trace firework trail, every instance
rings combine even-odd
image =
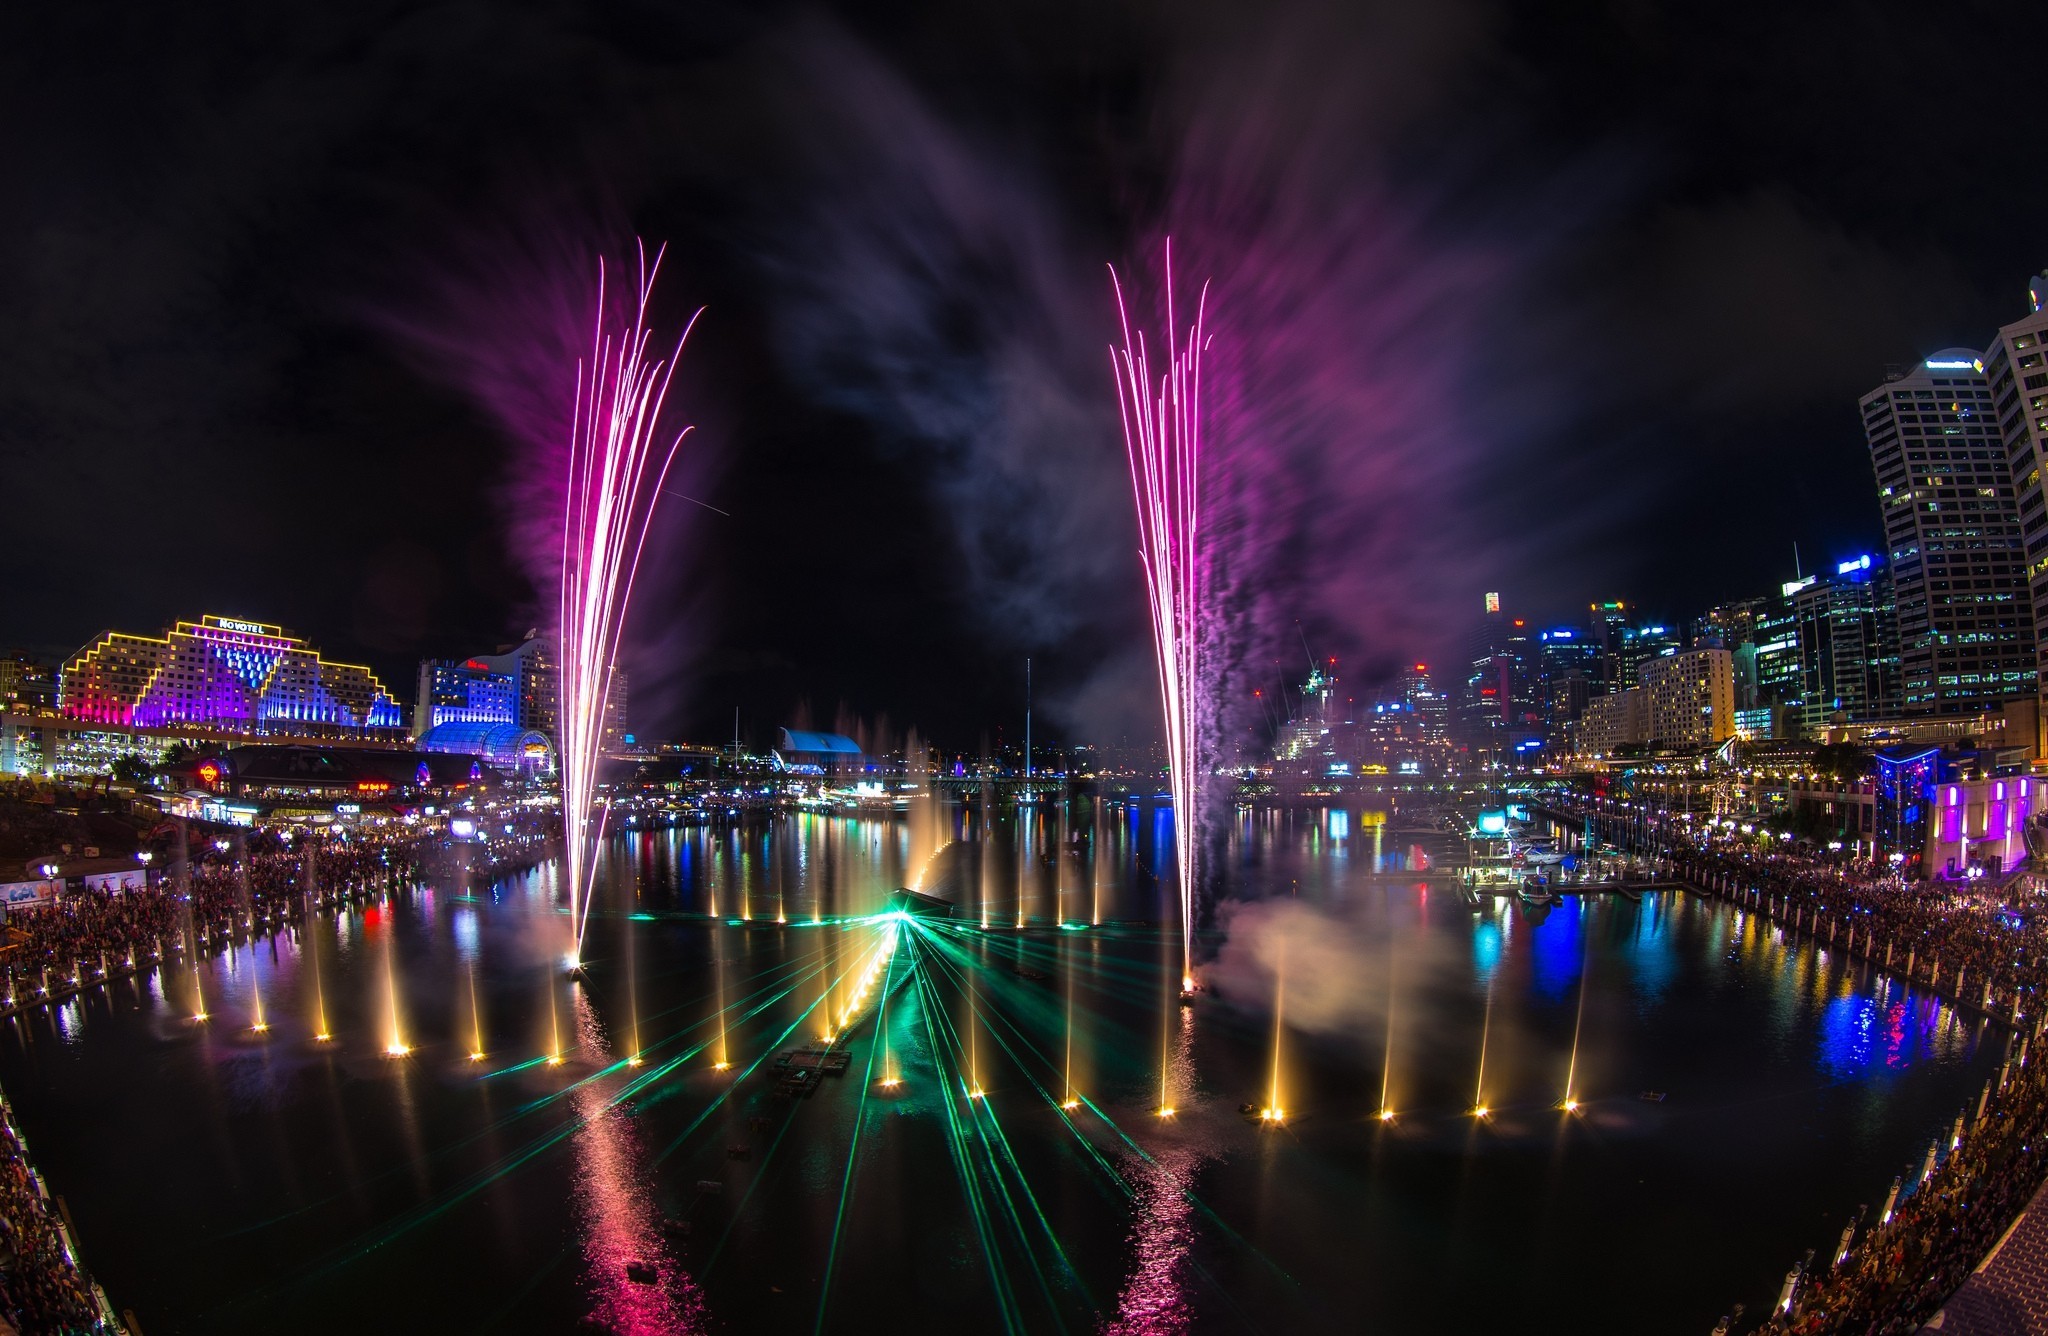
[[[662,486],[688,427],[663,446],[655,434],[675,367],[702,307],[692,316],[667,359],[650,359],[646,310],[666,247],[649,264],[643,243],[640,247],[637,301],[622,328],[607,317],[604,267],[600,260],[596,325],[589,361],[579,360],[565,481],[559,617],[559,702],[558,737],[567,870],[575,943],[569,964],[577,965],[594,887],[593,852],[604,833],[606,813],[591,814],[595,777],[620,640],[640,556]]]
[[[1164,718],[1171,791],[1175,810],[1175,846],[1181,913],[1183,988],[1193,988],[1192,953],[1198,835],[1201,598],[1200,487],[1202,441],[1200,399],[1207,289],[1205,282],[1185,338],[1177,341],[1173,293],[1171,240],[1165,254],[1165,366],[1155,377],[1142,332],[1134,338],[1123,287],[1110,266],[1124,344],[1110,350],[1140,532],[1140,555],[1148,594]]]

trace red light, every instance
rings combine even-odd
[[[359,794],[370,795],[381,794],[388,791],[391,786],[388,782],[377,780],[362,780],[357,783],[356,787]]]
[[[476,659],[472,659],[465,662],[465,668],[476,671],[488,671],[490,666]]]
[[[211,785],[217,782],[222,772],[220,766],[210,760],[202,763],[197,769],[198,776],[206,785]]]
[[[1419,663],[1414,666],[1414,670],[1419,672],[1426,671],[1426,665]]]

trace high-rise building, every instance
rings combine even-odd
[[[1604,694],[1625,689],[1633,684],[1633,679],[1625,670],[1629,665],[1624,648],[1630,619],[1628,606],[1621,600],[1590,604],[1590,635],[1596,648],[1597,670],[1592,686],[1592,694]]]
[[[1639,668],[1649,740],[1665,746],[1694,746],[1719,743],[1735,735],[1732,655],[1724,649],[1709,648],[1676,653],[1644,661]]]
[[[59,711],[67,717],[95,723],[142,728],[190,725],[263,733],[323,734],[396,731],[404,727],[401,710],[369,667],[326,661],[314,648],[275,625],[209,615],[196,622],[180,622],[157,637],[108,632],[79,650],[64,666],[59,689]]]
[[[1440,745],[1448,739],[1449,698],[1434,688],[1426,665],[1418,662],[1402,675],[1400,688],[1404,706],[1414,715],[1421,740],[1432,745]]]
[[[1988,416],[1996,422],[1997,439],[2009,465],[2017,502],[2031,606],[2048,609],[2048,505],[2044,505],[2043,465],[2048,465],[2048,272],[2029,280],[2030,313],[2002,329],[1985,358],[1985,376],[1993,403]],[[2048,645],[2037,641],[2034,648],[2037,688],[2043,700],[2048,702]]]
[[[1759,704],[1758,655],[1758,626],[1770,602],[1765,598],[1753,598],[1722,604],[1710,609],[1693,623],[1689,648],[1724,648],[1732,654],[1736,703],[1738,711],[1754,710]]]
[[[1861,397],[1860,406],[1879,493],[1899,620],[1902,711],[1908,715],[1968,715],[2037,691],[2034,626],[2019,511],[1982,357],[1971,349],[1949,349],[1935,354]]]
[[[1796,621],[1801,680],[1800,721],[1809,732],[1822,728],[1838,713],[1857,720],[1896,715],[1900,710],[1897,614],[1886,562],[1867,554],[1837,564],[1834,575],[1809,575],[1787,587]]]
[[[1758,681],[1755,708],[1771,710],[1780,719],[1803,708],[1804,679],[1798,633],[1798,617],[1790,599],[1801,583],[1794,581],[1783,585],[1778,596],[1765,599],[1756,619],[1755,675]]]
[[[1599,648],[1585,627],[1558,627],[1538,632],[1535,641],[1535,703],[1543,724],[1546,740],[1555,745],[1565,738],[1568,726],[1580,720],[1599,680]]]

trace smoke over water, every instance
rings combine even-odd
[[[1382,1033],[1388,1018],[1391,953],[1396,950],[1401,995],[1413,1000],[1459,984],[1469,972],[1469,951],[1462,951],[1453,937],[1375,921],[1382,911],[1364,906],[1326,907],[1290,898],[1251,902],[1226,902],[1218,908],[1218,922],[1225,936],[1215,959],[1203,968],[1204,984],[1233,1004],[1255,1012],[1271,1010],[1277,980],[1284,969],[1286,1023],[1292,1031],[1345,1040]],[[1433,1040],[1457,1034],[1454,1028],[1435,1034],[1435,1011],[1409,1003],[1401,1016],[1404,1035],[1411,1041]]]

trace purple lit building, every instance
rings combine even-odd
[[[402,733],[404,722],[400,708],[369,667],[326,661],[317,651],[279,626],[209,615],[196,622],[180,622],[157,637],[109,632],[80,649],[64,666],[59,689],[59,712],[70,719],[118,727],[151,728],[194,726],[233,732],[315,735]]]

